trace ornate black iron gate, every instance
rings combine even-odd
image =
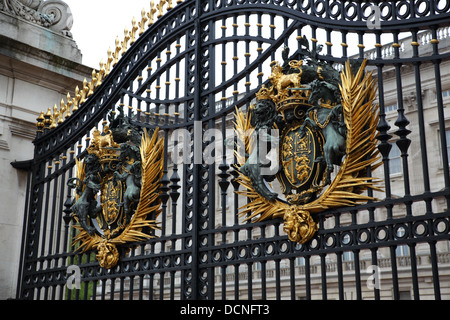
[[[92,80],[61,104],[60,112],[48,113],[39,120],[25,220],[21,265],[17,297],[23,299],[340,299],[449,298],[450,279],[449,220],[450,182],[448,152],[450,130],[445,108],[450,94],[450,2],[435,0],[411,1],[340,1],[324,0],[286,1],[206,0],[171,3],[162,1],[132,27]],[[226,142],[233,125],[235,108],[246,109],[270,73],[270,62],[279,59],[285,45],[296,51],[302,38],[309,38],[314,51],[323,44],[321,59],[341,64],[350,57],[361,60],[367,58],[377,80],[380,106],[379,147],[384,163],[378,173],[384,181],[384,193],[370,194],[380,199],[360,206],[325,211],[314,216],[319,221],[319,231],[312,240],[302,245],[289,242],[280,220],[244,224],[237,214],[246,200],[235,193],[241,187],[235,181],[233,150],[226,149]],[[140,127],[159,128],[165,140],[164,165],[161,190],[162,210],[158,238],[122,246],[118,265],[111,269],[101,268],[91,253],[76,254],[71,245],[76,231],[70,214],[75,195],[66,182],[75,175],[75,157],[82,157],[94,129],[107,123],[108,113],[122,106]],[[204,160],[210,143],[218,143],[214,164]]]

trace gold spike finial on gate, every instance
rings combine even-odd
[[[124,39],[121,44],[122,45],[122,49],[121,54],[123,56],[127,50],[128,48],[128,42],[131,38],[130,33],[127,27],[126,29],[125,27],[124,32]]]
[[[135,17],[133,17],[132,22],[132,27],[130,32],[130,36],[131,42],[130,40],[130,45],[132,45],[136,40],[137,30],[138,32],[139,27],[138,25]]]
[[[156,7],[155,9],[155,4],[153,0],[150,3],[150,8],[151,8],[147,15],[148,15],[149,20],[148,25],[149,26],[153,25],[154,21],[153,15],[154,17],[154,15],[157,11]]]
[[[157,18],[161,18],[162,17],[164,13],[163,12],[163,8],[166,3],[166,0],[160,0],[160,3],[156,6],[159,12],[158,13]]]
[[[141,14],[141,22],[139,24],[140,29],[138,34],[139,36],[143,34],[145,31],[146,23],[148,20],[148,18],[147,13],[145,9],[142,9]]]
[[[107,54],[108,56],[107,61],[105,67],[105,77],[109,75],[110,71],[111,71],[112,63],[114,60],[114,59],[111,48],[109,48]]]
[[[83,83],[83,88],[80,93],[80,105],[84,103],[85,102],[87,98],[87,94],[89,90],[89,87],[87,86],[87,82],[86,78],[84,78]]]
[[[88,85],[89,91],[88,89],[87,97],[89,97],[93,94],[95,87],[95,85],[97,81],[97,74],[95,68],[92,72],[92,79],[90,83]]]
[[[113,61],[113,66],[115,66],[117,64],[120,57],[120,52],[122,49],[120,42],[120,40],[118,36],[117,35],[115,42],[116,45],[115,50],[113,53],[114,63]]]
[[[58,112],[58,119],[55,119],[56,122],[57,120],[57,124],[62,124],[60,123],[64,122],[64,117],[63,119],[64,114],[66,111],[66,105],[64,99],[61,99],[60,106],[60,108]]]
[[[71,115],[71,108],[73,104],[73,101],[70,95],[70,93],[67,93],[67,111],[65,117],[65,119],[69,118]]]
[[[78,86],[76,86],[75,91],[75,97],[73,99],[73,105],[72,112],[74,112],[78,110],[78,106],[80,102],[81,98],[80,90]]]
[[[97,81],[95,85],[95,87],[97,87],[101,85],[106,73],[105,64],[103,60],[104,59],[102,59],[99,65],[100,65],[100,67],[99,71],[97,75]]]
[[[53,108],[53,114],[51,114],[50,122],[50,129],[54,129],[56,127],[57,119],[59,116],[58,106],[55,104]]]
[[[48,108],[48,109],[45,115],[44,116],[44,130],[49,130],[52,123],[52,117],[51,108]]]
[[[167,3],[168,1],[167,11],[171,11],[169,10],[173,9],[173,7],[172,0],[168,0]]]
[[[40,115],[36,120],[37,122],[36,121],[37,132],[41,132],[42,133],[43,131],[44,125],[45,127],[44,122],[45,118],[44,117],[44,112],[42,111]]]

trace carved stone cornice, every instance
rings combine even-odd
[[[0,11],[6,12],[26,20],[30,22],[50,29],[57,32],[60,32],[64,35],[72,38],[71,30],[73,23],[73,17],[70,8],[65,2],[58,0],[0,0]]]

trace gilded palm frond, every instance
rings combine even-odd
[[[235,124],[235,131],[237,138],[237,143],[235,153],[236,158],[239,165],[240,166],[244,165],[246,161],[247,155],[250,154],[250,149],[253,144],[254,140],[253,134],[255,130],[251,125],[251,108],[249,108],[246,114],[236,108],[234,126]]]

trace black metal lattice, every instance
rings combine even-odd
[[[400,299],[406,289],[415,300],[424,297],[441,298],[441,286],[450,287],[449,218],[450,178],[448,164],[444,89],[450,89],[449,73],[450,65],[450,3],[446,1],[344,1],[319,0],[299,1],[231,0],[183,1],[155,22],[128,50],[94,94],[64,123],[37,136],[27,204],[18,295],[22,299],[269,299],[383,298],[386,290],[393,293],[389,298]],[[299,48],[298,36],[307,36],[313,48],[323,44],[322,59],[341,64],[350,57],[361,60],[367,57],[377,79],[380,105],[379,148],[385,164],[379,174],[384,180],[384,193],[375,195],[381,200],[354,207],[327,211],[316,215],[320,228],[313,240],[303,245],[291,243],[283,232],[281,220],[244,224],[236,213],[246,200],[233,192],[240,188],[234,181],[232,149],[218,156],[214,165],[194,161],[212,141],[197,138],[215,128],[225,140],[232,123],[235,108],[248,108],[258,89],[270,74],[270,61],[280,59],[280,52],[286,44],[294,51]],[[136,115],[135,123],[148,128],[160,127],[166,141],[164,173],[162,181],[163,210],[159,238],[122,247],[119,265],[110,270],[102,269],[90,253],[80,255],[73,252],[71,241],[74,231],[70,215],[73,195],[67,186],[68,179],[74,176],[75,157],[82,155],[92,129],[101,125],[108,113],[121,105]],[[67,267],[76,264],[81,270],[81,288],[67,290]],[[392,145],[398,146],[401,171],[393,176],[389,164]],[[366,287],[371,265],[381,272],[381,287]],[[373,6],[380,7],[380,28],[372,28]],[[396,101],[395,116],[391,122],[387,111],[390,101]],[[428,104],[429,86],[435,87],[433,112]],[[414,82],[414,91],[406,96],[404,81]],[[432,73],[431,84],[422,82],[425,70]],[[177,162],[181,150],[191,163]],[[433,138],[438,140],[439,150],[429,150]],[[187,148],[179,150],[183,138],[191,141]],[[182,139],[173,133],[185,129],[187,133]],[[440,163],[440,168],[433,167],[431,163]]]

